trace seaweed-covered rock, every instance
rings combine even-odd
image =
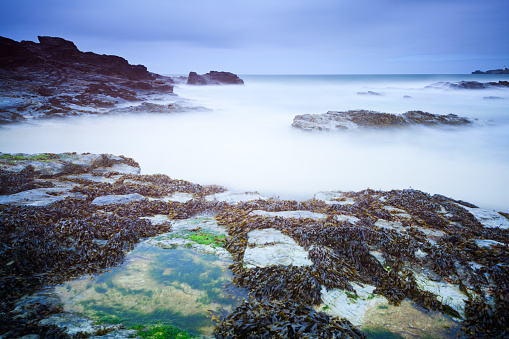
[[[307,114],[295,116],[292,127],[308,131],[319,130],[331,131],[342,130],[351,130],[375,128],[389,128],[413,126],[419,125],[430,126],[455,126],[468,125],[473,122],[471,119],[460,117],[454,114],[442,115],[438,115],[420,111],[409,111],[400,115],[363,110],[352,110],[348,111],[332,111],[322,114]]]
[[[279,301],[259,300],[251,297],[229,315],[221,320],[214,332],[215,338],[339,338],[366,338],[365,334],[356,328],[346,319],[339,319],[322,312],[318,312],[309,306],[292,300]]]
[[[299,201],[261,198],[258,194],[233,192],[217,186],[204,186],[158,174],[153,175],[123,174],[114,170],[120,165],[140,169],[132,159],[107,155],[75,154],[1,154],[3,198],[12,199],[19,194],[33,194],[28,202],[2,200],[0,206],[0,299],[0,334],[19,336],[37,333],[48,336],[62,334],[65,319],[80,319],[53,314],[62,312],[56,308],[42,306],[19,308],[22,297],[44,287],[87,274],[100,273],[123,262],[126,253],[142,238],[158,236],[149,243],[173,248],[172,238],[180,231],[183,245],[200,252],[204,246],[220,246],[225,249],[209,252],[222,257],[226,249],[232,257],[232,282],[253,296],[230,314],[222,314],[215,335],[219,337],[271,336],[276,330],[283,338],[310,337],[363,337],[352,324],[362,326],[367,314],[372,318],[383,315],[379,309],[412,302],[422,311],[436,311],[463,321],[465,337],[505,337],[509,331],[506,326],[509,295],[509,228],[509,214],[481,209],[467,202],[411,189],[385,191],[368,189],[360,192],[318,192],[313,200]],[[93,200],[107,195],[144,197],[138,201],[97,206]],[[43,163],[64,162],[68,170],[51,175],[42,173]],[[195,236],[204,237],[212,234],[207,245],[198,244]],[[267,257],[268,250],[279,246],[286,250]],[[315,311],[312,307],[321,307],[327,314]],[[41,317],[52,319],[41,323]]]

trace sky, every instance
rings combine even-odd
[[[133,64],[143,64],[152,72],[163,74],[186,74],[190,71],[205,73],[211,70],[228,71],[240,74],[466,74],[478,69],[485,70],[502,68],[509,65],[509,0],[259,0],[253,1],[231,0],[44,0],[1,0],[0,5],[0,35],[18,41],[24,40],[37,41],[37,36],[56,36],[73,41],[80,50],[122,56]]]

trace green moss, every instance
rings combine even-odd
[[[54,159],[59,159],[59,156],[55,154],[37,154],[33,156],[14,155],[8,154],[0,154],[0,159],[11,160],[11,161],[16,160],[27,160],[46,161],[50,161]]]
[[[191,240],[199,244],[208,245],[209,245],[213,247],[220,247],[224,245],[225,241],[225,235],[216,235],[208,233],[201,232],[196,234],[191,234],[183,238]]]
[[[359,298],[356,294],[352,293],[349,291],[345,291],[345,295],[346,294],[348,298],[355,300],[357,300]]]
[[[97,322],[97,324],[101,325],[102,324],[108,324],[113,325],[120,324],[122,323],[122,319],[114,315],[102,315]]]

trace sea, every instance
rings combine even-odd
[[[189,106],[202,106],[208,109],[168,114],[145,113],[53,119],[4,127],[0,128],[0,151],[9,153],[74,152],[109,153],[131,157],[140,163],[142,174],[164,173],[171,177],[205,185],[216,184],[232,190],[257,192],[265,196],[297,200],[311,199],[317,191],[359,191],[367,188],[385,190],[412,188],[469,202],[483,208],[509,212],[509,88],[474,89],[451,89],[447,82],[472,81],[483,82],[509,80],[509,75],[240,75],[246,85],[200,86],[177,85],[173,91],[179,96],[156,97],[152,102],[161,104],[180,103]],[[437,114],[455,114],[477,120],[469,127],[417,127],[398,129],[360,131],[326,131],[308,132],[292,128],[294,116],[358,109],[400,114],[414,109]]]

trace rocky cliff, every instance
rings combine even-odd
[[[149,95],[173,93],[173,82],[171,78],[149,72],[144,65],[131,65],[123,58],[111,55],[102,55],[78,50],[74,43],[61,38],[39,36],[39,43],[28,41],[19,42],[0,36],[0,81],[2,85],[0,89],[0,123],[5,123],[59,116],[107,113],[121,103],[144,101]]]

